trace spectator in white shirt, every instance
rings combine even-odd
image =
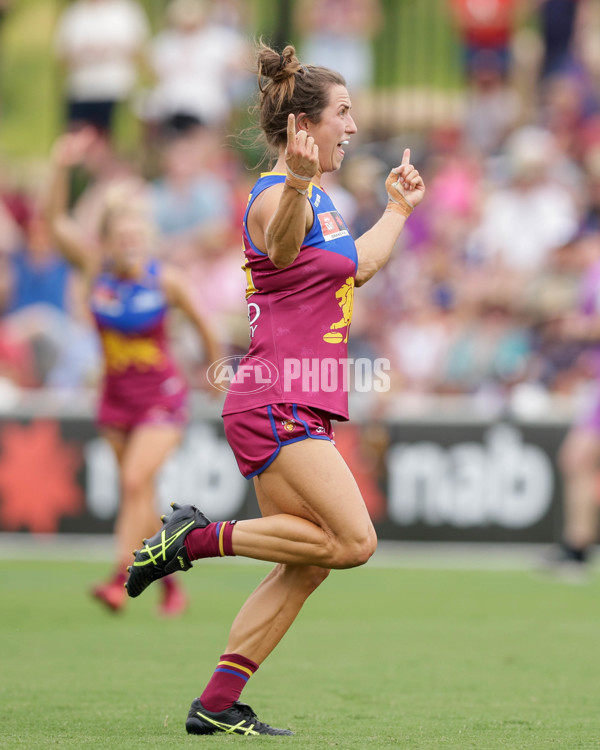
[[[156,35],[151,45],[150,56],[151,66],[156,79],[156,85],[149,95],[144,107],[143,117],[151,122],[162,123],[177,115],[193,116],[204,125],[218,127],[227,123],[240,92],[244,90],[245,83],[253,83],[254,79],[239,61],[244,59],[247,40],[233,27],[214,22],[210,18],[205,0],[172,0],[167,7],[166,15],[167,27]]]
[[[63,62],[66,72],[65,88],[67,125],[91,124],[100,130],[111,131],[115,105],[128,99],[137,83],[139,67],[150,32],[148,21],[140,4],[135,0],[76,0],[63,11],[59,18],[55,36],[55,48],[58,58]]]

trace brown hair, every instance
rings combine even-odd
[[[258,107],[259,115],[259,123],[269,145],[278,148],[287,143],[287,118],[290,113],[297,115],[304,113],[313,123],[318,123],[328,102],[330,88],[335,85],[347,85],[342,75],[325,67],[303,64],[298,60],[294,46],[290,45],[286,46],[281,54],[270,48],[261,41],[257,44],[257,73],[260,95]]]

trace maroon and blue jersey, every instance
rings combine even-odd
[[[97,276],[92,288],[91,308],[101,339],[105,365],[103,398],[118,400],[122,404],[130,405],[132,409],[156,406],[166,403],[175,395],[186,391],[186,387],[168,351],[166,327],[167,300],[160,283],[160,265],[155,261],[149,261],[141,277],[134,279],[123,278],[106,271]]]
[[[255,199],[266,189],[285,180],[286,174],[264,173],[251,190],[243,223],[243,236],[247,285],[246,293],[250,330],[250,346],[231,383],[223,410],[224,415],[245,411],[269,404],[295,403],[321,409],[341,420],[348,419],[347,344],[352,315],[354,283],[358,262],[356,246],[345,223],[327,193],[313,184],[309,185],[308,196],[315,219],[294,262],[284,269],[277,269],[267,255],[259,250],[250,238],[247,226],[248,213]]]

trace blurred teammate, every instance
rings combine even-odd
[[[273,171],[263,174],[252,189],[243,223],[251,345],[233,380],[224,407],[224,429],[243,476],[253,478],[263,518],[211,524],[195,506],[175,507],[162,529],[136,554],[127,584],[130,596],[138,596],[150,583],[173,570],[190,568],[191,560],[235,554],[278,564],[247,600],[232,625],[225,651],[203,693],[192,703],[186,724],[188,733],[291,734],[260,722],[250,707],[237,701],[246,682],[281,640],[306,600],[332,569],[351,568],[365,563],[375,551],[377,537],[355,480],[334,445],[331,421],[348,419],[348,398],[343,382],[354,287],[365,283],[386,263],[410,213],[423,197],[424,184],[405,149],[401,165],[392,170],[386,182],[390,202],[378,222],[355,242],[328,195],[320,188],[322,175],[341,168],[345,147],[357,132],[343,77],[327,68],[300,64],[291,45],[280,54],[261,44],[257,62],[260,90],[260,124],[268,144],[278,156]],[[295,367],[302,357],[312,358],[313,373],[326,363],[338,385],[333,390],[328,383],[306,382]],[[280,376],[268,389],[255,389],[267,376],[262,366],[254,367],[255,356],[269,362]]]
[[[578,240],[579,249],[587,267],[583,275],[578,308],[559,322],[560,336],[567,341],[578,342],[581,347],[595,378],[594,391],[566,436],[559,455],[559,464],[563,479],[563,526],[561,543],[547,553],[543,559],[544,567],[571,582],[584,582],[586,575],[592,546],[596,543],[600,513],[598,471],[600,464],[600,234],[591,234]]]
[[[121,192],[107,201],[101,223],[99,243],[87,241],[79,226],[67,213],[69,169],[81,161],[95,136],[92,129],[63,135],[55,145],[52,156],[53,169],[46,205],[47,214],[56,241],[66,258],[83,273],[89,294],[91,310],[101,337],[105,371],[97,420],[101,433],[114,450],[120,469],[121,501],[116,523],[117,563],[112,580],[93,589],[94,596],[114,611],[122,608],[126,600],[126,567],[141,538],[152,533],[158,521],[154,505],[154,483],[161,466],[180,441],[188,416],[188,390],[171,357],[167,346],[166,313],[171,306],[180,308],[195,326],[204,344],[208,361],[217,360],[219,353],[210,331],[192,304],[183,277],[173,268],[151,258],[152,228],[142,201],[134,195]],[[165,578],[161,612],[167,615],[180,613],[185,606],[185,597],[172,578]]]

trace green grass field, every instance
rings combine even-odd
[[[600,714],[596,705],[599,668],[600,578],[580,587],[539,580],[527,571],[464,571],[366,568],[334,573],[313,597],[282,644],[251,681],[243,696],[265,721],[295,730],[294,738],[193,737],[185,734],[184,723],[190,702],[202,688],[224,646],[228,625],[244,598],[269,568],[233,562],[200,564],[183,579],[192,597],[191,609],[180,620],[166,621],[155,616],[157,591],[151,589],[119,615],[104,613],[85,591],[108,571],[106,564],[0,562],[0,748],[80,748],[143,750],[281,743],[297,749],[370,748],[513,750],[519,748],[600,748]]]

